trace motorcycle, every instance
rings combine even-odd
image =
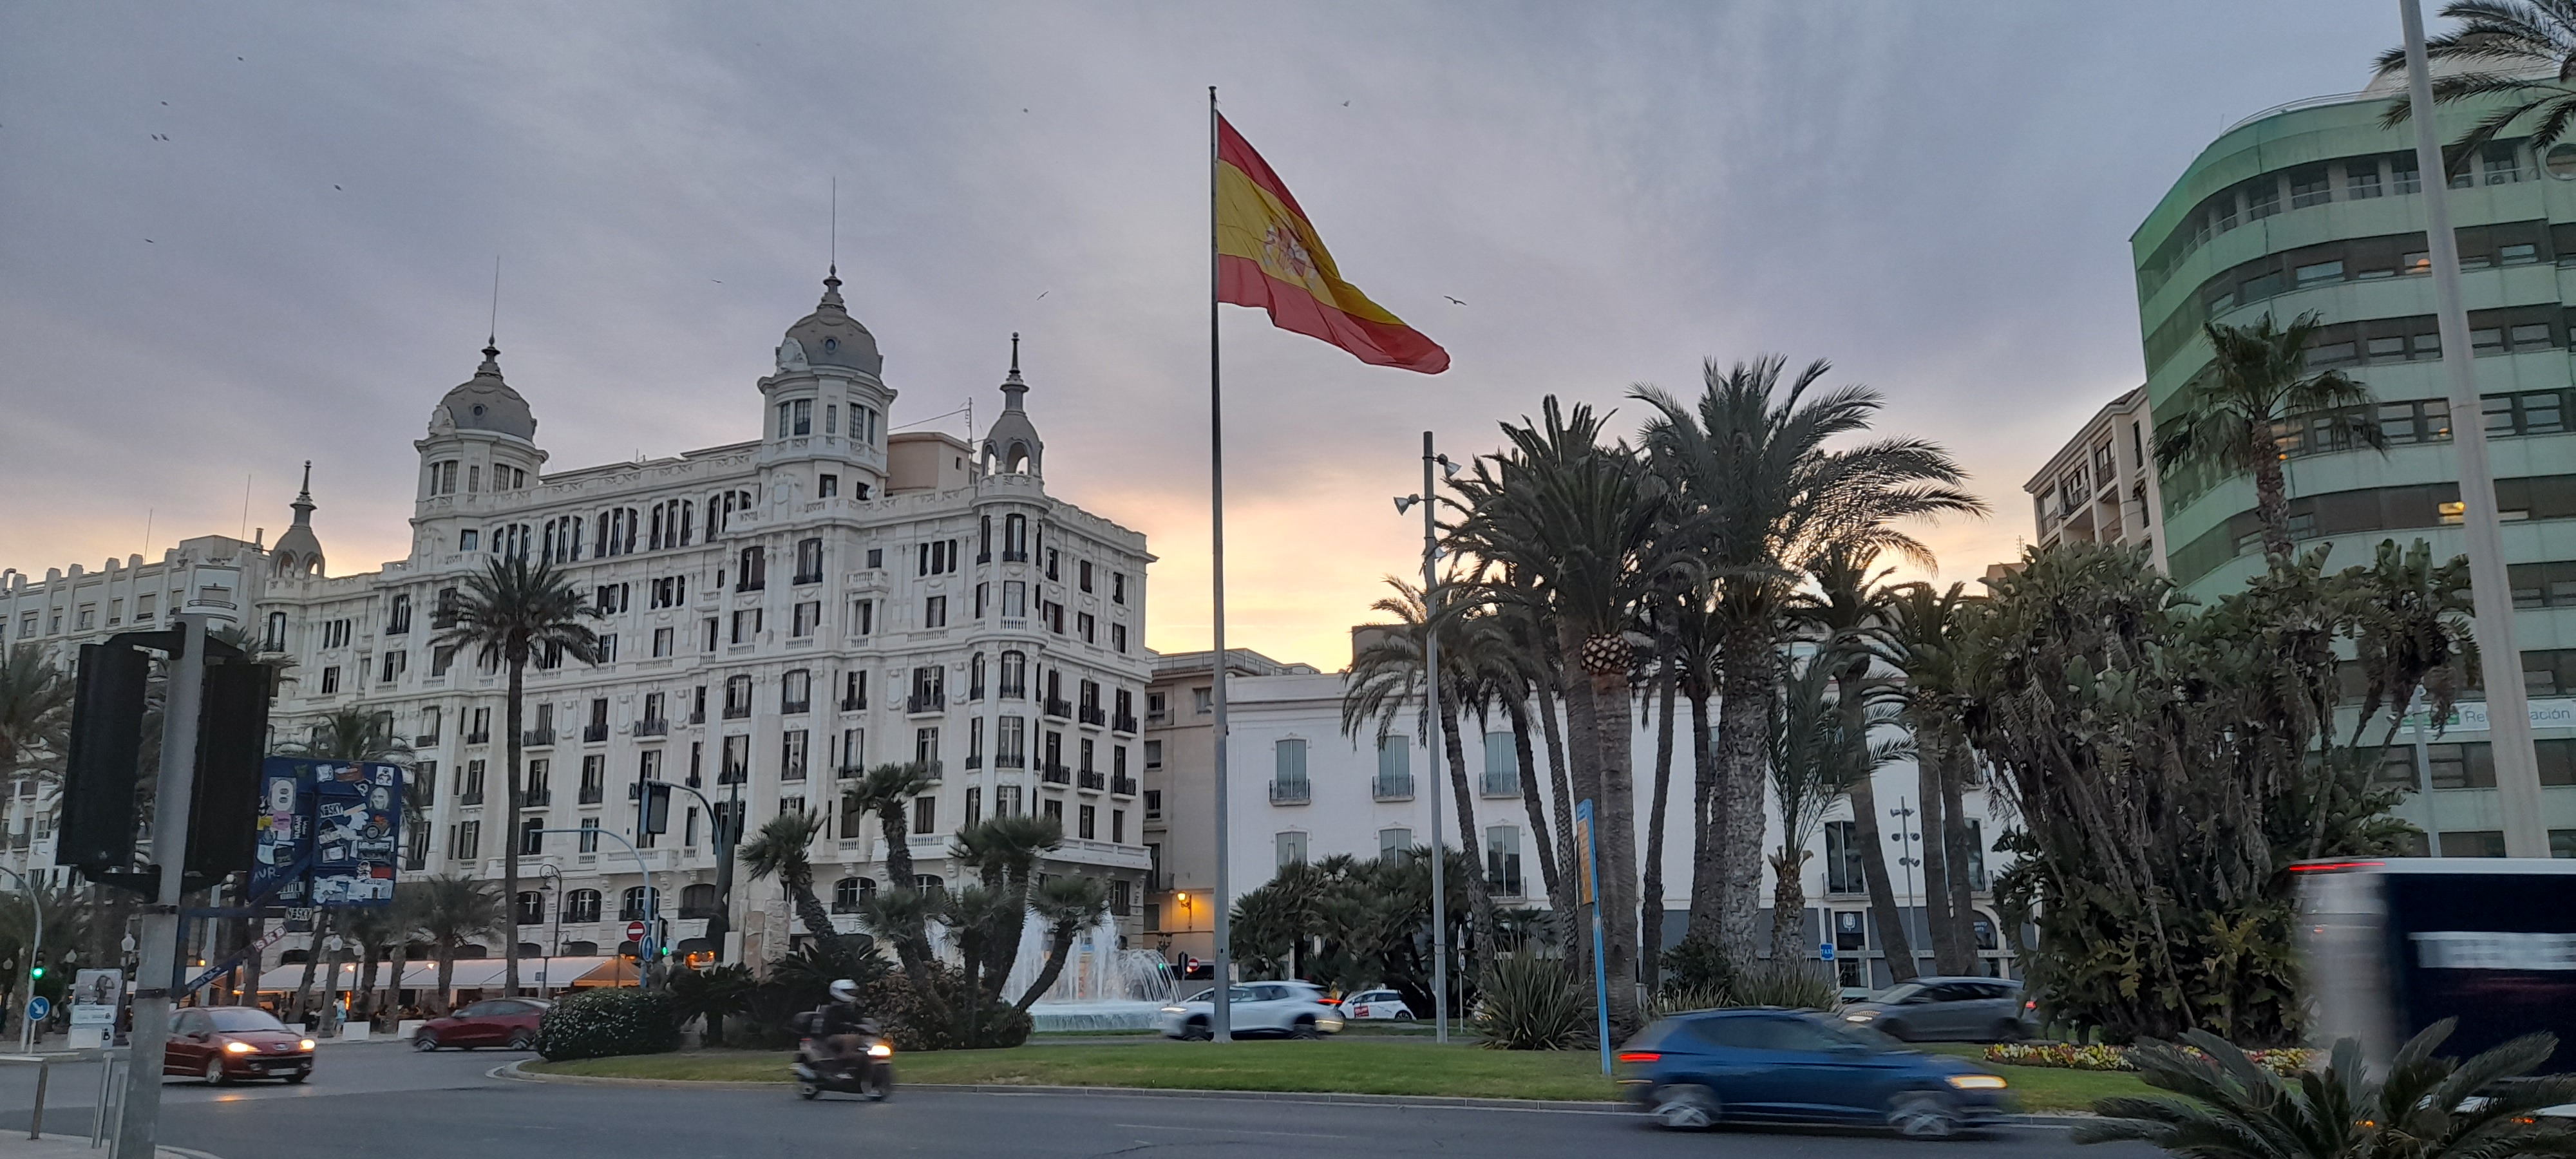
[[[871,1030],[865,1034],[863,1052],[856,1060],[833,1057],[827,1047],[809,1035],[801,1038],[791,1067],[800,1097],[811,1101],[827,1090],[861,1095],[872,1101],[882,1101],[890,1095],[895,1081],[891,1061],[894,1051],[892,1042]]]

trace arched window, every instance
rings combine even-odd
[[[544,923],[544,895],[542,891],[529,890],[516,894],[516,925],[535,925]]]
[[[623,921],[647,920],[652,916],[647,909],[647,889],[641,885],[625,889],[621,896],[621,906],[618,920]]]
[[[916,880],[917,887],[921,892],[930,893],[936,893],[944,890],[944,879],[936,875],[917,875]]]
[[[857,913],[864,899],[874,897],[875,885],[872,879],[860,877],[843,877],[835,883],[833,889],[832,912],[839,914]]]
[[[566,922],[577,924],[596,922],[600,920],[602,896],[599,891],[591,889],[576,889],[566,896],[562,917]]]
[[[1023,514],[1010,514],[1005,517],[1003,548],[1003,562],[1027,562],[1029,558],[1028,528],[1027,517]]]
[[[685,886],[682,891],[679,916],[684,919],[713,917],[718,911],[718,895],[714,884],[698,883]]]
[[[262,647],[268,651],[283,651],[285,647],[285,638],[287,615],[283,612],[271,612],[268,617]]]
[[[565,941],[561,946],[559,952],[561,956],[572,957],[582,957],[597,956],[599,952],[598,942],[585,940]]]
[[[1027,661],[1025,653],[1015,650],[1006,650],[1000,654],[999,671],[999,697],[1007,699],[1024,699],[1027,695]]]

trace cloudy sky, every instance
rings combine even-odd
[[[400,557],[428,407],[477,362],[500,256],[499,345],[557,469],[751,439],[772,346],[819,293],[838,178],[840,264],[852,310],[880,336],[900,425],[966,405],[988,423],[1012,330],[1022,331],[1052,491],[1151,536],[1153,648],[1207,644],[1205,87],[1293,187],[1351,280],[1453,352],[1441,377],[1379,369],[1226,308],[1231,642],[1336,668],[1383,575],[1417,570],[1418,530],[1386,501],[1417,486],[1419,431],[1470,454],[1550,392],[1638,414],[1632,383],[1691,389],[1704,358],[1822,357],[1889,396],[1883,423],[1954,447],[1996,508],[1990,520],[1928,529],[1949,578],[1972,578],[2031,533],[2021,484],[2087,414],[2142,377],[2126,238],[2188,161],[2233,119],[2278,102],[2361,87],[2368,55],[2396,39],[2393,3],[1741,2],[1544,4],[131,4],[0,6],[0,565],[32,572],[165,547],[183,536],[284,526],[299,463],[313,460],[319,529],[336,575]]]

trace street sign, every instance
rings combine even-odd
[[[639,920],[629,922],[626,927],[626,936],[628,940],[641,944],[647,931],[647,927],[645,923]]]
[[[1832,962],[1836,960],[1836,946],[1830,941],[1820,943],[1819,949],[1821,960],[1825,962]]]
[[[51,1009],[51,1002],[43,996],[39,995],[31,997],[27,1005],[26,1016],[29,1021],[38,1021],[47,1017]]]

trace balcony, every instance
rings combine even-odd
[[[1146,727],[1164,727],[1170,724],[1169,712],[1149,712],[1145,720]]]
[[[640,738],[666,736],[670,725],[666,719],[651,718],[634,722],[632,726],[632,735]]]
[[[1013,752],[1009,753],[998,753],[994,759],[994,766],[997,770],[1002,769],[1021,769],[1026,767],[1026,759],[1024,754]]]
[[[824,577],[820,571],[810,572],[799,571],[793,576],[792,585],[804,585],[820,583]]]
[[[1071,772],[1066,766],[1056,763],[1046,763],[1041,770],[1041,777],[1044,782],[1052,784],[1069,784],[1071,779]]]
[[[751,709],[748,704],[734,705],[728,704],[722,711],[722,718],[727,720],[746,719],[751,715]]]
[[[552,746],[555,742],[555,734],[551,728],[540,728],[538,729],[524,730],[522,734],[522,746],[530,748]]]
[[[464,806],[478,806],[483,803],[484,795],[480,784],[475,784],[468,787],[459,797],[459,805]]]
[[[1085,705],[1080,707],[1078,714],[1078,718],[1081,724],[1096,727],[1106,726],[1106,715],[1103,709],[1096,705]]]
[[[861,711],[867,708],[865,697],[844,697],[838,702],[838,710],[842,712],[852,712]]]
[[[738,593],[764,591],[765,587],[765,577],[755,577],[742,580],[736,584],[733,590]]]
[[[1072,707],[1070,703],[1061,699],[1053,698],[1047,698],[1043,705],[1043,710],[1046,715],[1059,718],[1069,718],[1072,714]]]
[[[1373,799],[1380,801],[1399,801],[1412,799],[1415,794],[1413,777],[1408,773],[1396,774],[1381,773],[1374,778],[1372,784]]]
[[[1111,779],[1110,790],[1113,795],[1134,797],[1139,791],[1138,783],[1135,778],[1126,776],[1116,776]]]
[[[1138,720],[1132,713],[1119,713],[1113,717],[1110,727],[1113,732],[1132,734],[1138,732]]]
[[[979,754],[970,754],[964,758],[963,767],[969,770],[978,770],[983,767],[984,757]]]
[[[702,726],[705,722],[705,716],[702,710],[693,710],[685,723],[691,726]]]
[[[1013,550],[1005,549],[1001,554],[1003,563],[1027,563],[1029,556],[1026,550]]]
[[[1482,796],[1491,798],[1516,797],[1521,795],[1520,780],[1517,769],[1504,770],[1487,770],[1480,777],[1479,788]]]
[[[522,792],[522,806],[526,808],[545,808],[551,805],[551,788],[539,787]]]
[[[604,785],[585,781],[580,788],[579,792],[578,803],[582,805],[593,805],[602,803],[604,799]]]
[[[591,744],[603,743],[608,739],[609,726],[604,722],[585,725],[583,732],[583,742]]]
[[[481,745],[489,743],[490,736],[488,729],[471,731],[466,734],[464,740],[467,745]]]
[[[907,706],[906,710],[908,714],[926,714],[945,711],[945,699],[944,692],[915,692],[907,698]]]
[[[1308,804],[1311,800],[1311,782],[1303,777],[1274,779],[1269,785],[1269,801],[1274,804]]]
[[[1078,773],[1077,784],[1079,788],[1091,791],[1103,791],[1106,787],[1106,775],[1096,770],[1083,770]]]
[[[414,748],[424,748],[434,746],[440,743],[442,734],[436,733],[415,735],[412,741]]]

